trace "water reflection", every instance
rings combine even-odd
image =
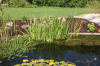
[[[25,53],[25,55],[28,55],[30,59],[37,59],[41,58],[48,59],[54,59],[58,61],[64,60],[65,61],[70,61],[75,63],[79,66],[96,66],[94,65],[99,66],[100,64],[100,53],[99,49],[100,51],[100,46],[81,46],[83,45],[79,46],[68,46],[60,44],[61,45],[55,44],[41,44],[36,46],[35,45],[36,49],[32,50],[31,49],[29,53]]]
[[[52,56],[52,55],[56,57],[58,57],[55,55],[63,56],[66,52],[70,51],[75,52],[81,54],[86,54],[95,56],[96,55],[100,55],[100,46],[82,46],[84,45],[78,46],[68,46],[64,45],[50,44],[41,44],[36,46],[35,45],[36,49],[32,50],[29,51],[31,52],[35,52],[37,54],[38,52],[38,56],[39,55],[43,54],[41,55],[45,56],[43,55],[48,56]]]
[[[0,59],[1,62],[0,64],[0,66],[11,66],[10,61],[7,60],[7,58],[4,58],[4,59]],[[2,60],[2,61],[1,61]]]
[[[65,54],[67,49],[66,46],[62,45],[50,44],[42,44],[35,47],[37,48],[33,51],[36,55],[36,58],[43,58],[50,59],[54,59],[58,60],[64,57],[64,53]]]
[[[13,64],[17,64],[21,63],[22,60],[27,58],[28,59],[41,59],[39,58],[48,59],[53,59],[59,61],[63,60],[64,61],[70,61],[77,64],[77,66],[99,66],[100,64],[100,46],[68,46],[60,44],[59,45],[57,44],[39,44],[41,45],[36,45],[35,48],[37,49],[32,49],[35,47],[31,47],[29,50],[29,52],[25,53],[24,56],[29,56],[27,57],[16,57],[15,59],[11,60],[10,61],[11,66],[15,65]]]

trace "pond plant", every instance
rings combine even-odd
[[[9,34],[8,30],[9,31],[7,27],[7,24],[6,23],[10,21],[10,20],[9,16],[5,15],[5,10],[1,5],[0,8],[0,40],[3,39],[8,39],[8,32]]]
[[[39,21],[35,19],[33,24],[31,25],[33,26],[29,26],[28,33],[29,31],[29,40],[37,40],[42,41],[53,42],[55,40],[66,39],[70,38],[68,37],[75,35],[73,36],[77,36],[78,31],[79,33],[80,27],[78,24],[78,22],[74,23],[73,26],[71,26],[72,22],[71,24],[69,20],[69,22],[64,22],[60,20],[58,20],[55,18],[47,18],[47,20],[41,20],[41,18],[39,23]],[[73,35],[68,34],[70,33],[73,33]]]
[[[32,60],[24,59],[22,63],[21,64],[17,64],[13,66],[76,66],[76,64],[70,63],[64,61],[60,61],[50,60],[40,59]]]
[[[22,38],[26,38],[22,36],[18,36],[17,38],[8,38],[10,39],[0,41],[0,58],[8,58],[8,59],[12,58],[13,55],[18,56],[18,55],[22,55],[23,52],[27,50],[27,48],[24,42],[27,40]]]
[[[26,34],[22,32],[24,34],[20,35],[16,35],[12,36],[12,31],[10,32],[11,34],[11,36],[7,37],[7,40],[0,40],[0,57],[2,58],[6,58],[10,59],[13,57],[11,56],[16,56],[23,55],[23,53],[27,51],[28,47],[36,45],[43,41],[44,42],[48,42],[46,43],[50,42],[54,42],[52,41],[63,39],[61,40],[66,40],[72,37],[73,36],[77,36],[77,32],[78,33],[80,29],[78,25],[77,27],[78,23],[75,23],[73,27],[71,27],[69,26],[73,23],[68,22],[64,22],[60,20],[58,20],[55,18],[49,17],[47,18],[34,19],[34,22],[31,22],[31,24],[28,24],[28,29],[25,31],[29,32]],[[6,29],[6,34],[10,33],[9,32],[8,33]],[[18,31],[14,29],[15,33],[16,32]],[[68,33],[72,33],[71,32],[75,34],[70,34]],[[17,26],[14,26],[15,29]],[[4,25],[3,29],[5,27]]]
[[[0,6],[0,39],[6,32],[5,25],[6,25],[4,13],[4,9]]]

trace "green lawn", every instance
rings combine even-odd
[[[78,15],[86,13],[88,13],[88,11],[84,8],[66,8],[52,7],[40,7],[36,8],[5,8],[6,14],[7,15],[13,19],[22,19],[23,17],[24,16],[28,18],[40,17],[45,16],[52,16],[56,17],[65,16],[74,15],[72,16],[77,15]]]

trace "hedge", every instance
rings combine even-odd
[[[64,7],[85,7],[88,2],[93,0],[31,0],[28,2],[30,2],[35,5],[42,6],[51,6]]]
[[[85,7],[89,1],[93,1],[91,0],[18,0],[19,2],[20,5],[20,2],[23,4],[22,2],[26,2],[34,5],[41,6],[49,6],[62,7]],[[13,1],[13,2],[14,5],[15,4],[17,3],[18,6],[18,3],[18,2],[15,2],[14,1],[17,1],[15,0],[7,0],[3,0],[3,2],[11,3],[12,3],[12,2]],[[8,1],[9,2],[7,2],[7,1]],[[24,4],[25,4],[26,3],[24,3]]]

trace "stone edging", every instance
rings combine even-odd
[[[100,35],[100,33],[76,33],[79,35]],[[68,33],[71,34],[75,34],[73,33]]]
[[[100,13],[88,13],[90,14],[85,14],[77,16],[74,16],[74,18],[80,18],[85,19],[91,22],[98,23],[96,24],[100,25]]]

